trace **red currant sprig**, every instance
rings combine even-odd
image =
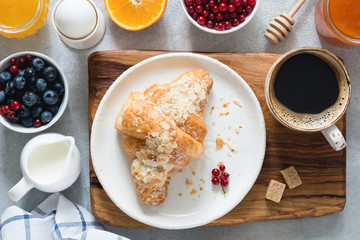
[[[215,186],[216,185],[220,184],[224,193],[225,193],[224,187],[227,187],[229,183],[229,178],[230,174],[226,172],[225,171],[225,165],[220,165],[219,168],[214,168],[212,171],[212,182]]]

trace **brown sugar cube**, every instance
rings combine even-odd
[[[266,199],[279,203],[281,199],[286,186],[284,183],[281,183],[277,181],[273,180],[271,180],[267,189],[265,196]]]
[[[291,166],[287,168],[280,171],[281,174],[283,178],[289,189],[292,189],[297,187],[301,185],[302,183],[302,182],[294,166]]]

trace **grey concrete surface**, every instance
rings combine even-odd
[[[104,226],[108,230],[133,239],[358,239],[360,235],[360,210],[358,206],[360,197],[360,161],[360,122],[358,117],[360,113],[360,65],[360,47],[344,48],[333,47],[319,38],[316,32],[313,18],[314,10],[317,1],[307,1],[295,18],[296,23],[293,31],[284,42],[276,46],[271,45],[264,39],[263,34],[269,22],[277,15],[283,12],[287,12],[298,0],[261,0],[257,14],[249,24],[240,31],[225,35],[211,35],[196,28],[188,21],[181,9],[179,0],[169,0],[167,8],[162,18],[154,25],[144,30],[136,32],[131,32],[121,29],[111,21],[107,14],[102,0],[94,0],[106,18],[106,33],[102,41],[96,46],[87,50],[75,50],[66,46],[56,34],[49,18],[41,30],[33,36],[22,39],[7,39],[0,36],[0,59],[4,58],[10,54],[21,51],[29,50],[41,52],[53,58],[63,69],[69,81],[70,95],[68,107],[62,118],[46,132],[55,132],[74,136],[82,156],[82,170],[81,175],[74,185],[62,193],[69,198],[90,210],[88,169],[89,149],[87,98],[88,90],[87,58],[90,53],[103,50],[132,49],[170,50],[189,51],[220,52],[257,52],[284,53],[295,48],[306,46],[313,46],[322,47],[333,52],[344,60],[351,76],[353,85],[353,97],[347,113],[347,202],[344,211],[336,214],[310,219],[288,220],[254,223],[231,227],[202,227],[193,229],[172,231],[155,229],[149,230],[123,229]],[[21,177],[21,171],[19,165],[20,155],[23,145],[37,134],[26,135],[13,132],[0,125],[0,214],[13,203],[7,198],[7,192]],[[27,210],[31,210],[49,195],[33,189],[17,204]],[[51,0],[51,8],[56,1]]]

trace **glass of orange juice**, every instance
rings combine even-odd
[[[0,34],[8,38],[23,38],[23,37],[35,34],[37,30],[41,28],[44,24],[46,18],[48,14],[48,10],[49,0],[0,0]]]
[[[347,46],[351,45],[360,46],[360,0],[319,0],[316,7],[315,12],[315,22],[317,30],[320,36],[330,43],[337,46]]]

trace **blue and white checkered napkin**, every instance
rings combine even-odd
[[[6,209],[0,220],[0,240],[51,240],[55,239],[68,240],[96,240],[100,239],[113,240],[123,240],[128,239],[109,232],[103,231],[100,223],[96,221],[93,215],[84,208],[70,201],[61,194],[56,193],[50,196],[30,213],[16,206],[12,206]]]

